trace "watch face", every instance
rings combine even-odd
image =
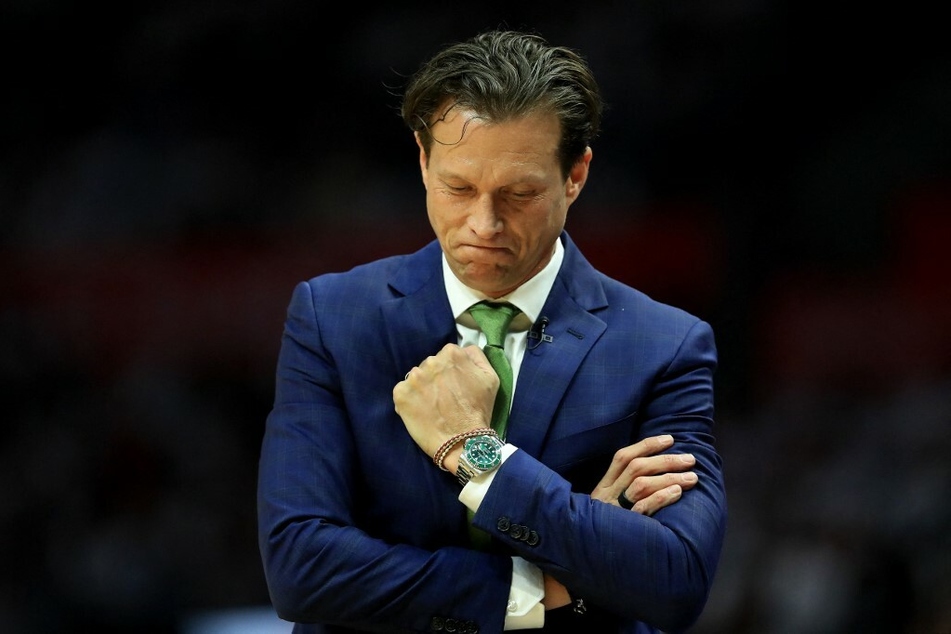
[[[480,436],[468,440],[465,445],[464,450],[467,461],[474,467],[483,471],[490,469],[500,464],[501,460],[500,444],[496,439],[490,436]]]

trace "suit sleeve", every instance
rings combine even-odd
[[[501,631],[511,578],[511,559],[452,546],[430,550],[406,544],[386,543],[358,527],[356,506],[368,502],[359,498],[357,465],[358,447],[343,400],[337,363],[323,340],[312,284],[302,283],[296,287],[288,311],[278,363],[274,406],[267,420],[261,450],[258,479],[258,511],[259,543],[270,597],[280,617],[288,621],[329,623],[380,632],[430,631],[451,624],[460,631],[476,627],[482,631]],[[379,486],[388,485],[381,476]]]
[[[676,439],[670,453],[694,453],[699,483],[674,504],[648,517],[591,499],[587,494],[572,492],[570,483],[524,451],[517,452],[499,469],[474,521],[563,583],[570,593],[627,621],[643,621],[670,633],[685,630],[699,617],[708,596],[721,551],[725,531],[726,505],[720,459],[713,445],[713,375],[717,361],[712,331],[707,324],[699,320],[687,333],[667,367],[652,382],[639,411],[641,438],[669,432]]]

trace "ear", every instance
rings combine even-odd
[[[419,162],[423,184],[428,189],[427,179],[428,181],[428,158],[420,138],[419,132],[414,132],[414,137],[419,148]]]
[[[587,147],[583,155],[572,167],[569,173],[566,183],[566,198],[569,205],[578,197],[588,177],[590,165],[593,155],[592,149]]]

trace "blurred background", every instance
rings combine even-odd
[[[951,129],[951,64],[940,20],[914,9],[884,14],[827,4],[814,8],[768,1],[421,4],[366,9],[302,0],[158,0],[104,5],[60,0],[5,0],[0,9],[0,415],[4,422],[0,471],[0,632],[11,633],[83,632],[285,632],[270,610],[256,544],[255,487],[258,448],[273,392],[273,376],[285,309],[296,281],[389,254],[412,251],[430,240],[414,142],[398,117],[399,89],[420,61],[442,45],[494,26],[527,28],[586,54],[609,105],[585,193],[569,213],[568,229],[592,262],[605,272],[712,322],[718,337],[718,443],[725,462],[730,508],[728,539],[713,594],[695,633],[951,632],[951,296]]]

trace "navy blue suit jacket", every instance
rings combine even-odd
[[[709,324],[683,311],[660,303],[596,271],[564,232],[565,259],[543,310],[550,339],[525,352],[510,414],[508,441],[519,448],[501,467],[473,522],[496,539],[498,552],[470,550],[465,507],[458,501],[459,485],[415,445],[393,407],[392,390],[410,368],[458,338],[443,284],[440,247],[435,241],[413,254],[387,258],[340,273],[322,275],[296,286],[289,306],[278,364],[275,403],[266,425],[259,468],[259,543],[272,602],[281,618],[298,623],[294,632],[501,632],[511,579],[511,553],[528,559],[556,577],[589,606],[590,623],[601,617],[611,624],[587,629],[581,616],[572,631],[625,632],[679,631],[696,620],[708,596],[724,538],[726,506],[720,460],[713,438],[713,375],[718,357]],[[699,483],[674,504],[648,517],[589,498],[618,448],[663,432],[675,436],[671,452],[695,454]]]

